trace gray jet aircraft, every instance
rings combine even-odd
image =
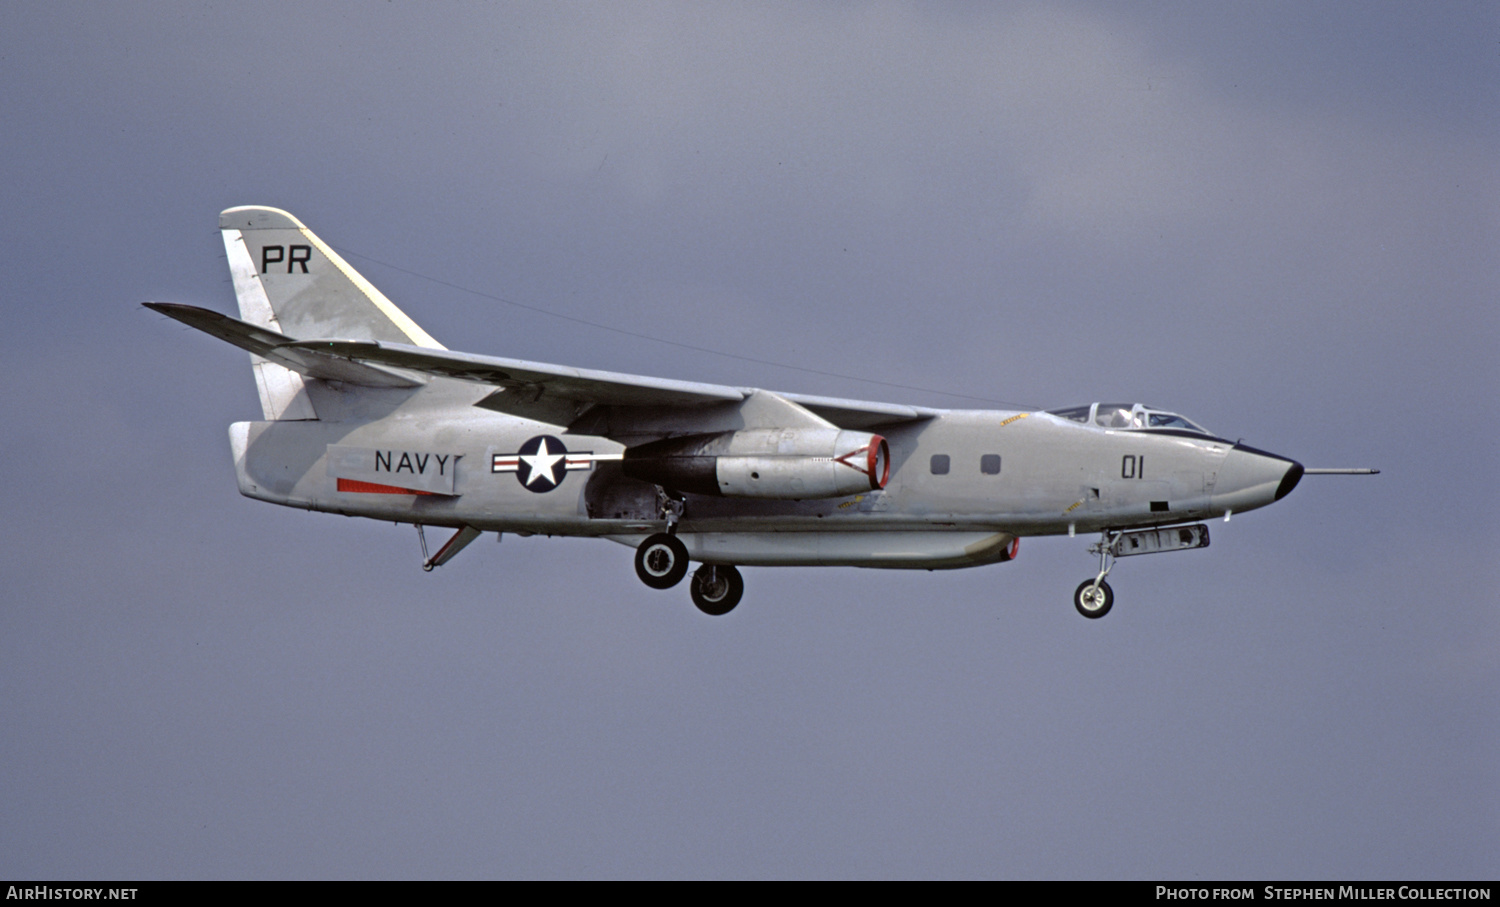
[[[1202,548],[1210,543],[1206,520],[1263,507],[1289,494],[1305,474],[1377,470],[1310,470],[1293,460],[1217,436],[1181,415],[1134,403],[1102,403],[1045,411],[964,411],[867,402],[637,376],[453,352],[435,340],[293,216],[279,209],[251,206],[222,211],[220,224],[241,318],[187,305],[149,302],[146,306],[250,352],[264,419],[229,426],[239,491],[249,497],[285,506],[416,524],[427,571],[445,563],[484,532],[599,537],[634,547],[638,577],[654,589],[674,587],[698,561],[690,583],[692,601],[708,615],[729,613],[743,595],[740,566],[837,566],[943,569],[1002,563],[1016,558],[1020,537],[1098,532],[1099,569],[1075,590],[1074,605],[1084,617],[1099,618],[1112,609],[1113,593],[1106,579],[1117,557]],[[435,553],[427,554],[427,525],[455,531]]]

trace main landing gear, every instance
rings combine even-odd
[[[686,576],[689,564],[689,556],[685,546],[674,534],[658,533],[650,536],[638,547],[635,558],[635,569],[640,579],[648,586],[655,589],[666,589],[675,586]]]
[[[686,546],[676,536],[677,525],[682,515],[685,503],[680,496],[661,490],[659,496],[661,511],[667,523],[666,531],[649,535],[638,547],[635,558],[635,568],[638,576],[648,586],[655,589],[666,589],[675,586],[686,576],[689,565],[689,556]],[[740,573],[734,566],[723,564],[703,564],[693,575],[690,585],[690,594],[694,604],[705,614],[721,616],[732,610],[743,596],[744,584]]]
[[[689,564],[689,557],[686,547],[676,536],[677,525],[685,508],[685,501],[682,496],[657,487],[657,502],[660,513],[666,522],[665,532],[657,533],[647,537],[638,548],[635,557],[635,569],[640,579],[648,586],[655,589],[666,589],[676,585],[686,576]]]
[[[658,533],[650,536],[638,547],[635,558],[635,568],[640,579],[648,586],[655,589],[668,589],[678,584],[687,575],[689,560],[687,549],[674,534]],[[732,565],[704,564],[691,576],[690,593],[694,604],[704,613],[715,616],[725,615],[736,606],[743,595],[744,585],[740,572]]]
[[[1074,597],[1075,608],[1084,617],[1094,619],[1102,618],[1111,610],[1113,603],[1113,591],[1105,579],[1112,568],[1114,559],[1113,548],[1121,533],[1111,533],[1107,530],[1102,532],[1100,541],[1089,548],[1089,552],[1098,554],[1100,558],[1100,570],[1093,580],[1086,580],[1075,590]]]
[[[704,613],[713,616],[722,616],[732,610],[738,603],[743,595],[744,585],[740,572],[732,565],[703,564],[693,575],[690,587],[690,593],[694,604]]]

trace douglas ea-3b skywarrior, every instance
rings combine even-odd
[[[187,305],[146,302],[149,308],[249,351],[265,420],[232,424],[229,433],[239,488],[245,496],[282,505],[417,525],[426,570],[444,564],[483,532],[599,537],[634,547],[639,579],[657,590],[678,585],[695,561],[691,600],[706,614],[725,614],[737,605],[745,588],[738,567],[823,565],[940,569],[1003,563],[1016,557],[1021,536],[1098,533],[1099,569],[1076,589],[1073,603],[1084,617],[1103,617],[1114,603],[1107,577],[1117,557],[1207,547],[1206,520],[1263,507],[1289,494],[1306,473],[1374,473],[1368,469],[1306,470],[1299,462],[1216,436],[1183,416],[1134,403],[1101,403],[1047,411],[931,409],[645,377],[453,352],[430,336],[294,217],[279,209],[251,206],[224,210],[219,219],[241,318]],[[455,530],[435,554],[427,556],[426,526]]]

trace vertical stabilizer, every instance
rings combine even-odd
[[[292,215],[275,208],[251,206],[228,209],[219,215],[226,246],[237,243],[243,251],[240,264],[249,266],[248,278],[261,286],[261,296],[279,325],[281,333],[299,340],[326,339],[372,340],[439,349],[445,349]],[[244,309],[246,296],[240,295],[243,316],[250,320]]]
[[[317,419],[301,375],[283,366],[251,353],[251,364],[265,421]],[[223,229],[222,234],[241,317],[243,321],[283,334],[238,230]]]
[[[374,340],[445,349],[292,215],[279,209],[246,205],[221,211],[220,224],[242,320],[296,339],[333,339]],[[316,419],[301,376],[289,369],[251,355],[264,415],[267,420]]]

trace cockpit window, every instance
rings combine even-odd
[[[1085,405],[1083,406],[1052,410],[1048,411],[1050,414],[1077,422],[1087,424],[1092,405]]]
[[[1178,428],[1197,432],[1206,433],[1203,429],[1185,418],[1175,414],[1153,412],[1148,414],[1148,426],[1154,428]]]
[[[1098,405],[1094,423],[1102,427],[1121,429],[1142,427],[1142,414],[1131,404],[1108,404],[1102,403]]]
[[[1087,425],[1091,424],[1111,430],[1162,429],[1184,430],[1205,434],[1212,434],[1190,420],[1177,414],[1155,410],[1142,404],[1110,403],[1098,403],[1091,405],[1049,410],[1050,414]]]

